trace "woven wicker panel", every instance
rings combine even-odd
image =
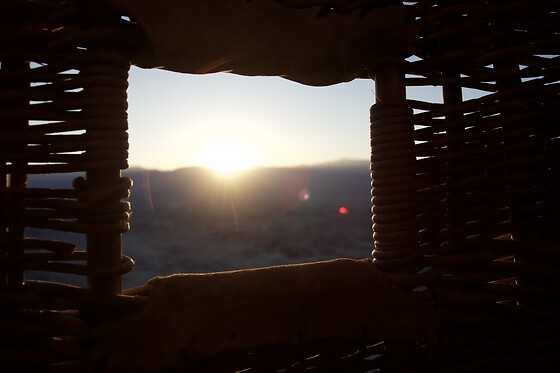
[[[408,59],[392,60],[391,67],[401,72],[410,93],[415,86],[434,86],[440,89],[439,99],[410,99],[390,104],[379,102],[372,109],[372,159],[375,262],[403,288],[431,297],[438,303],[442,316],[442,359],[451,371],[478,369],[497,371],[514,367],[528,369],[558,364],[557,350],[560,346],[558,312],[560,262],[558,237],[560,188],[558,168],[560,136],[559,118],[560,90],[560,1],[419,1],[409,4],[410,14],[418,26],[421,42]],[[387,67],[380,64],[377,69],[379,79]]]
[[[249,351],[232,351],[192,364],[185,360],[186,368],[200,373],[221,372],[300,372],[350,372],[355,373],[362,372],[433,372],[438,371],[439,367],[434,357],[432,349],[426,346],[392,341],[366,344],[354,341],[332,339],[319,341],[305,346],[264,346],[263,348]]]
[[[234,351],[191,367],[203,371],[227,371],[247,369],[254,371],[436,371],[502,371],[507,369],[542,370],[558,365],[559,332],[560,260],[555,229],[558,225],[560,132],[558,125],[560,32],[560,1],[431,1],[404,2],[422,38],[416,48],[382,59],[368,71],[376,78],[379,101],[372,109],[372,159],[375,262],[400,288],[436,302],[441,314],[441,344],[437,350],[423,346],[390,342],[323,341],[299,348],[265,346],[255,351]],[[46,1],[3,1],[0,8],[0,171],[6,181],[0,184],[0,243],[2,270],[0,281],[0,353],[2,368],[42,367],[57,364],[80,367],[83,359],[80,339],[95,320],[133,311],[141,301],[120,295],[120,275],[132,268],[132,261],[120,253],[120,235],[128,229],[128,204],[120,200],[128,196],[129,181],[120,177],[120,170],[127,167],[126,93],[129,50],[138,40],[117,15],[90,2]],[[395,1],[282,1],[286,6],[322,6],[318,16],[361,8],[366,11]],[[24,281],[28,269],[88,276],[90,290],[58,283]],[[28,187],[28,174],[79,173],[73,184],[57,190]],[[405,90],[414,86],[435,86],[441,89],[440,100],[406,100]],[[68,239],[57,241],[28,236],[31,228],[68,232]],[[74,233],[87,235],[87,251],[75,246]]]
[[[133,268],[131,259],[121,255],[120,235],[128,229],[128,203],[120,200],[127,197],[131,181],[120,178],[120,170],[127,167],[127,136],[126,93],[129,62],[126,45],[133,45],[136,39],[133,33],[122,26],[120,18],[99,8],[78,7],[67,1],[3,1],[0,5],[0,172],[4,181],[0,185],[0,304],[0,365],[7,368],[41,365],[81,359],[76,337],[87,328],[85,319],[76,317],[78,310],[94,315],[97,308],[125,309],[131,305],[117,295],[120,291],[120,276]],[[58,283],[30,281],[25,278],[28,270],[88,276],[89,290]],[[59,189],[28,187],[28,174],[77,173],[73,184]],[[60,232],[66,239],[56,240],[31,235],[44,230]],[[76,234],[87,236],[87,249],[76,245]],[[94,20],[99,18],[105,20],[95,25]]]

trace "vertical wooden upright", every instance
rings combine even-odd
[[[4,109],[17,110],[19,114],[10,118],[2,123],[3,129],[7,135],[15,133],[25,133],[28,125],[26,115],[29,109],[29,62],[8,58],[1,62],[1,67],[5,74],[12,74],[21,78],[15,79],[9,83],[10,88],[14,93],[14,97],[6,99],[2,103]],[[8,257],[16,257],[23,255],[23,240],[25,233],[25,223],[24,219],[25,201],[23,196],[13,194],[3,201],[3,207],[12,217],[3,227],[2,237],[3,241],[2,254]],[[27,163],[23,160],[16,160],[2,166],[8,172],[4,173],[5,186],[12,189],[21,190],[25,189],[27,185]],[[0,283],[10,288],[16,288],[21,286],[23,282],[23,266],[18,263],[11,266]],[[25,153],[27,144],[21,141],[11,141],[0,145],[4,151],[19,154]]]
[[[89,214],[84,218],[89,227],[87,232],[87,263],[94,271],[88,277],[88,287],[98,294],[121,294],[123,286],[121,273],[111,274],[111,268],[118,268],[122,262],[122,235],[128,228],[127,203],[120,200],[127,195],[129,186],[121,176],[121,170],[128,167],[127,101],[128,73],[130,66],[129,50],[133,47],[130,37],[122,26],[114,27],[122,21],[112,10],[93,4],[86,4],[81,11],[88,17],[87,27],[111,30],[115,36],[105,35],[100,32],[94,37],[90,37],[86,53],[92,61],[80,71],[79,78],[86,82],[83,93],[91,98],[81,112],[92,124],[86,128],[85,136],[89,143],[97,145],[86,149],[87,166],[84,187],[88,196]],[[104,273],[97,275],[96,270]]]
[[[117,268],[122,262],[122,235],[128,228],[126,213],[123,215],[123,203],[121,199],[126,196],[126,183],[121,177],[121,169],[127,168],[128,140],[126,119],[127,115],[126,91],[129,65],[127,56],[117,51],[114,44],[114,49],[108,48],[94,53],[99,56],[105,56],[109,58],[98,58],[99,62],[83,70],[84,78],[91,81],[91,85],[83,90],[93,96],[92,104],[83,109],[84,113],[95,124],[86,129],[85,136],[93,143],[98,144],[97,148],[85,150],[89,159],[85,182],[85,188],[89,193],[90,214],[85,218],[90,228],[87,233],[88,266],[94,269]],[[102,275],[90,274],[88,278],[88,287],[99,294],[120,294],[122,290],[122,278],[120,274],[111,275],[106,272]]]
[[[410,272],[419,255],[416,232],[414,200],[415,196],[415,163],[414,144],[412,134],[414,127],[411,120],[412,113],[406,102],[405,72],[403,68],[403,59],[389,56],[378,59],[375,66],[376,103],[371,109],[371,151],[372,201],[374,244],[373,258],[381,268],[393,272]]]

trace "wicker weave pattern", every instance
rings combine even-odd
[[[120,253],[120,235],[128,229],[129,204],[120,200],[128,196],[130,180],[120,178],[120,170],[127,167],[128,156],[126,98],[129,58],[123,44],[131,46],[136,42],[133,34],[115,26],[121,20],[102,16],[103,23],[95,25],[91,22],[95,17],[87,13],[103,11],[56,1],[7,1],[0,5],[0,170],[5,182],[0,187],[0,236],[1,270],[0,285],[2,340],[0,347],[2,366],[24,363],[33,365],[78,359],[80,353],[72,336],[85,330],[86,324],[69,312],[61,313],[54,310],[72,310],[112,306],[125,303],[115,295],[102,297],[101,293],[114,294],[120,292],[120,276],[132,269],[133,261]],[[97,289],[95,295],[86,290],[61,284],[24,281],[27,269],[89,276],[90,288]],[[72,185],[59,189],[46,189],[27,187],[27,174],[76,173],[80,175]],[[87,234],[88,252],[79,250],[69,234],[67,242],[29,237],[28,228]]]
[[[375,262],[399,287],[435,301],[441,312],[441,345],[436,348],[391,342],[324,341],[301,347],[268,346],[252,351],[236,351],[188,367],[209,372],[250,368],[254,371],[313,371],[362,372],[376,369],[402,371],[502,371],[508,369],[541,370],[558,365],[559,332],[560,260],[555,229],[559,222],[559,117],[560,1],[465,1],[424,0],[404,3],[422,38],[413,49],[379,59],[368,71],[376,80],[378,100],[371,110],[372,194]],[[74,361],[78,368],[83,357],[78,340],[88,327],[83,316],[134,310],[142,300],[120,296],[120,276],[132,268],[132,261],[120,253],[120,235],[128,229],[128,204],[124,202],[131,182],[120,177],[120,170],[127,167],[126,94],[129,54],[138,40],[115,14],[83,2],[20,0],[0,3],[0,170],[6,182],[0,185],[0,256],[2,276],[0,280],[0,353],[2,369]],[[319,7],[319,17],[360,8],[364,11],[396,3],[382,0],[277,1],[291,7]],[[92,291],[55,283],[23,282],[27,269],[87,275]],[[75,243],[25,237],[28,227],[87,234],[87,252],[77,250]],[[28,188],[27,175],[80,172],[73,185],[60,189]],[[435,86],[441,89],[440,101],[407,99],[406,89],[415,86]]]
[[[523,369],[546,366],[556,360],[560,329],[557,321],[560,267],[556,231],[559,221],[559,115],[560,3],[556,1],[464,1],[419,1],[409,6],[411,19],[415,19],[422,40],[418,48],[405,53],[414,57],[392,61],[392,66],[399,69],[406,86],[438,86],[441,90],[439,102],[412,100],[388,103],[380,101],[372,109],[372,159],[375,262],[403,287],[434,299],[442,309],[443,323],[441,353],[451,370],[487,369],[493,371],[515,367]],[[375,70],[381,74],[385,67],[380,64]]]

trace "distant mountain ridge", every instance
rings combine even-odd
[[[130,200],[132,207],[131,230],[123,235],[123,251],[135,259],[137,267],[124,279],[127,287],[140,285],[153,276],[181,272],[203,272],[235,269],[346,257],[362,258],[368,257],[373,244],[371,228],[370,194],[371,182],[368,162],[340,161],[320,165],[277,168],[260,168],[246,171],[229,180],[221,178],[213,171],[202,168],[192,167],[169,171],[148,170],[139,168],[126,169],[122,174],[134,180]],[[71,188],[72,180],[81,174],[33,175],[28,182],[31,187]],[[85,240],[81,237],[50,231],[30,232],[43,238],[67,240],[78,243],[80,249],[85,249]],[[37,279],[53,279],[50,273],[36,273]],[[84,279],[72,277],[79,284]]]
[[[172,205],[181,206],[190,210],[202,209],[206,210],[219,209],[224,199],[233,199],[241,210],[265,210],[290,212],[297,206],[305,204],[307,208],[334,205],[349,205],[369,210],[370,191],[371,187],[369,162],[337,162],[323,165],[279,168],[275,167],[259,168],[245,171],[231,179],[224,179],[212,171],[204,168],[185,168],[172,171],[160,171],[133,169],[124,172],[125,176],[131,177],[134,181],[131,200],[135,208],[156,208],[160,206],[170,207]]]
[[[322,163],[311,166],[312,167],[317,167],[324,168],[322,167],[339,168],[356,168],[369,169],[370,163],[368,160],[345,159],[344,159],[335,161]]]
[[[231,179],[224,179],[211,170],[199,167],[188,167],[170,171],[149,170],[135,167],[123,171],[123,176],[130,177],[134,183],[131,194],[130,200],[135,210],[166,208],[178,208],[195,214],[218,215],[224,209],[223,205],[234,201],[240,213],[250,214],[273,213],[291,213],[297,208],[315,209],[326,208],[336,208],[340,205],[349,206],[356,210],[369,211],[370,190],[371,186],[369,162],[358,160],[341,160],[310,166],[256,168],[242,172]],[[72,180],[81,174],[59,174],[55,175],[35,175],[30,178],[29,186],[36,187],[71,188]]]
[[[266,169],[299,169],[304,168],[308,169],[321,168],[356,168],[369,169],[370,164],[369,160],[355,159],[342,159],[338,160],[309,164],[303,164],[291,166],[260,166],[253,168],[253,170]],[[132,166],[123,172],[151,171],[152,172],[173,172],[191,169],[201,169],[207,171],[212,171],[200,166],[189,166],[177,168],[178,169],[168,170],[152,169],[139,166]]]

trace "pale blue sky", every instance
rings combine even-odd
[[[206,75],[181,74],[154,69],[146,70],[133,67],[130,73],[129,101],[130,165],[153,169],[171,170],[183,167],[200,165],[200,154],[208,149],[208,145],[217,140],[234,138],[247,144],[256,157],[257,166],[286,166],[307,165],[346,159],[369,160],[369,108],[374,102],[374,81],[363,79],[327,87],[309,87],[277,77],[246,77],[223,73]],[[423,89],[409,89],[409,97],[439,100],[437,90]]]
[[[231,74],[189,75],[157,70],[144,70],[133,67],[130,74],[129,101],[130,165],[159,169],[175,169],[180,167],[197,165],[197,158],[204,147],[215,139],[226,138],[236,138],[246,143],[257,157],[259,166],[289,166],[327,162],[342,159],[369,159],[369,109],[374,101],[374,82],[369,80],[360,80],[328,87],[309,87],[277,77],[243,77]]]

